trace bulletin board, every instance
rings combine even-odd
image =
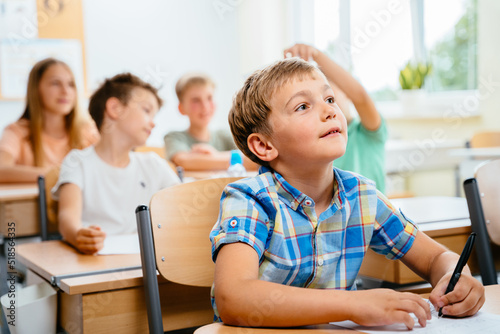
[[[7,100],[13,100],[24,99],[29,71],[36,62],[47,57],[54,57],[67,63],[71,68],[75,76],[76,84],[80,92],[86,93],[86,82],[84,32],[83,23],[82,0],[0,0],[0,22],[9,22],[8,26],[0,24],[0,99]]]

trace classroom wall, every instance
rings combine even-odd
[[[132,0],[111,0],[107,1],[89,0],[84,2],[84,15],[85,37],[89,87],[92,92],[104,78],[123,71],[130,71],[150,81],[156,86],[163,86],[159,94],[166,100],[165,106],[157,116],[155,128],[148,143],[154,145],[162,145],[164,135],[167,131],[186,128],[189,122],[178,113],[174,85],[178,78],[187,71],[204,71],[213,78],[217,86],[215,94],[218,110],[214,122],[214,127],[223,127],[227,124],[226,117],[230,104],[230,97],[239,83],[238,70],[239,60],[237,21],[237,10],[228,10],[221,14],[211,1],[165,1],[147,0],[139,2]]]
[[[146,0],[139,2],[131,0],[84,0],[83,5],[84,38],[87,75],[87,90],[90,94],[105,78],[124,71],[129,71],[161,88],[160,95],[166,102],[156,119],[156,126],[147,144],[163,145],[163,135],[168,131],[184,129],[189,125],[187,119],[179,114],[174,88],[176,80],[187,71],[202,71],[210,75],[216,83],[215,99],[217,104],[217,111],[212,124],[212,128],[228,128],[227,116],[234,94],[248,75],[256,69],[281,57],[283,49],[294,41],[293,34],[298,34],[297,27],[289,30],[291,7],[286,0],[268,2],[262,1],[230,1],[226,0],[206,1],[168,1]],[[19,118],[24,107],[24,101],[0,101],[0,131],[8,124]],[[89,100],[83,99],[82,104],[85,110]]]
[[[282,50],[296,42],[310,42],[314,40],[312,5],[300,0],[278,0],[270,2],[263,0],[241,1],[218,0],[212,1],[164,1],[146,0],[140,3],[132,0],[84,0],[83,5],[84,33],[88,91],[92,92],[104,78],[123,71],[130,71],[162,87],[159,94],[167,101],[157,117],[157,125],[147,144],[162,145],[162,137],[167,131],[187,128],[188,121],[178,113],[174,87],[176,81],[184,72],[192,70],[204,71],[213,77],[217,85],[215,98],[219,107],[213,123],[214,128],[227,127],[227,113],[230,107],[232,96],[251,72],[282,57]],[[460,140],[464,142],[475,132],[485,129],[497,129],[500,122],[500,63],[498,59],[500,48],[495,32],[500,29],[500,2],[493,0],[478,0],[478,72],[480,85],[479,116],[415,119],[388,119],[390,137],[412,142],[432,139],[433,131],[442,130],[445,140]],[[414,173],[407,181],[408,189],[417,195],[433,194],[453,195],[455,185],[452,170]],[[0,101],[0,129],[19,117],[24,107],[24,101]],[[458,105],[475,100],[473,95],[457,101]]]

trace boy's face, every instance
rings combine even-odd
[[[158,101],[153,93],[145,89],[137,87],[132,90],[130,99],[126,105],[122,105],[123,109],[117,120],[117,127],[130,138],[132,146],[141,146],[145,144],[147,139],[150,135],[152,130],[155,126],[154,122],[154,118],[159,108]]]
[[[184,115],[188,116],[192,126],[199,127],[207,127],[213,116],[215,111],[215,105],[213,98],[214,88],[210,85],[201,85],[195,85],[188,88],[179,104],[179,111]]]
[[[347,142],[347,126],[345,117],[335,102],[332,88],[322,74],[316,72],[306,76],[302,81],[296,79],[281,87],[271,100],[271,112],[269,119],[272,130],[271,141],[278,152],[277,159],[288,166],[323,164],[330,163],[344,154]]]

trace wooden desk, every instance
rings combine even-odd
[[[456,253],[460,254],[471,231],[467,203],[464,198],[452,197],[414,197],[410,198],[395,199],[390,201],[403,212],[407,218],[413,221],[418,225],[420,230],[435,240]],[[397,284],[405,284],[423,282],[423,279],[409,269],[400,261],[387,260],[384,256],[378,254],[369,249],[364,260],[359,273],[362,276]],[[473,272],[477,272],[478,268],[475,254],[473,254],[468,262]]]
[[[41,243],[18,245],[17,250],[18,259],[33,273],[49,282],[57,283],[60,290],[58,294],[58,323],[69,333],[108,333],[117,331],[121,333],[143,333],[148,331],[147,315],[143,289],[142,270],[133,268],[140,268],[140,254],[94,256],[81,254],[61,241],[49,241]],[[213,312],[210,302],[210,289],[183,286],[159,279],[163,318],[165,331],[204,325],[213,321]],[[96,274],[94,273],[108,271],[107,273]]]
[[[195,334],[232,334],[236,333],[255,334],[274,334],[278,333],[287,334],[324,334],[331,333],[337,334],[341,333],[350,334],[358,331],[342,329],[334,325],[328,324],[312,326],[308,326],[294,329],[281,329],[259,328],[242,328],[227,326],[220,323],[215,323],[196,330]],[[481,310],[487,312],[495,314],[500,314],[500,285],[491,285],[485,287],[486,291],[486,301]],[[427,298],[427,295],[422,297]]]
[[[486,148],[470,148],[452,149],[448,151],[448,155],[455,157],[481,159],[485,159],[500,158],[500,147],[490,147]]]
[[[0,238],[7,236],[7,225],[10,221],[15,223],[15,232],[17,237],[36,235],[40,234],[38,206],[37,200],[38,198],[38,188],[36,184],[0,184]]]

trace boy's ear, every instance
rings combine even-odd
[[[178,108],[179,112],[183,115],[185,115],[184,107],[182,103],[180,102],[179,101]]]
[[[115,97],[110,97],[106,102],[105,106],[106,108],[105,113],[110,119],[115,120],[119,118],[121,114],[123,109],[123,105],[119,99]]]
[[[261,160],[264,161],[269,162],[273,160],[277,157],[279,153],[277,149],[271,142],[267,137],[259,133],[252,133],[247,140],[247,144],[251,152],[255,155]]]

